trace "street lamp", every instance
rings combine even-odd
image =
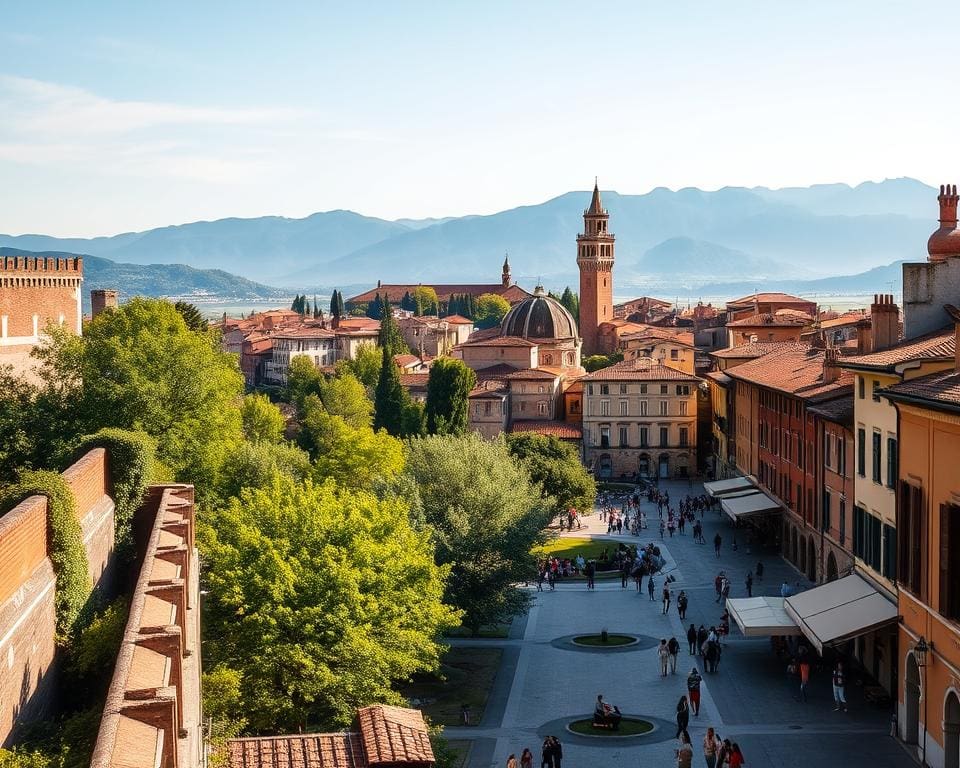
[[[927,654],[930,649],[924,637],[921,635],[913,650],[916,663],[922,675],[922,687],[921,692],[923,703],[923,738],[921,746],[922,754],[921,765],[926,767],[927,715],[926,717],[927,685],[926,674],[925,670],[927,663]]]
[[[929,647],[924,637],[921,635],[914,648],[914,654],[917,666],[922,669],[926,667],[927,654]]]

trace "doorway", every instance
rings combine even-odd
[[[664,479],[669,478],[669,458],[666,454],[659,456],[659,470],[658,474],[659,478]]]
[[[947,697],[944,708],[944,762],[945,768],[960,768],[960,699],[955,691],[950,691]]]
[[[920,677],[919,668],[912,653],[908,653],[906,661],[906,667],[904,691],[905,709],[903,732],[904,742],[908,744],[917,744],[919,731],[920,690]]]
[[[813,536],[810,536],[808,540],[808,548],[807,567],[806,571],[808,579],[812,582],[816,582],[816,549]]]
[[[833,552],[830,552],[827,560],[827,565],[826,582],[832,582],[838,578],[838,568],[835,556]]]

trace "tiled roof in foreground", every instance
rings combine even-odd
[[[949,370],[905,381],[881,390],[880,394],[894,401],[913,402],[922,405],[954,411],[960,411],[960,373],[955,370]]]
[[[533,433],[552,436],[562,439],[582,439],[582,429],[579,425],[562,421],[548,420],[515,420],[511,427],[511,433]]]
[[[612,380],[639,380],[650,381],[671,380],[695,382],[700,380],[692,375],[659,363],[651,363],[648,359],[640,358],[620,362],[608,367],[598,370],[583,377],[583,381]]]
[[[793,341],[767,342],[758,341],[715,351],[709,353],[711,357],[726,359],[758,358],[770,353],[787,349],[806,349],[808,345]]]
[[[728,369],[724,372],[732,378],[776,390],[802,398],[820,398],[826,395],[836,394],[838,390],[853,383],[854,375],[844,370],[836,380],[828,382],[824,380],[824,362],[825,350],[812,348],[782,350]]]
[[[846,357],[842,360],[842,366],[858,369],[891,370],[897,365],[920,359],[951,359],[955,352],[955,327],[952,325],[945,329],[920,336],[908,341],[901,342],[891,348],[865,355]]]

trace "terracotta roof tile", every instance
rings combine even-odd
[[[806,304],[813,303],[808,300],[803,298],[780,292],[769,292],[765,293],[757,293],[746,296],[727,302],[727,307],[733,307],[737,305],[747,305],[752,304],[755,300],[760,303],[768,303],[772,302],[781,303],[801,303]]]
[[[742,364],[725,371],[731,378],[748,382],[806,399],[820,398],[852,384],[854,377],[852,373],[845,371],[834,381],[828,382],[823,381],[825,351],[821,349],[803,348],[801,349],[785,349]]]
[[[413,387],[426,387],[429,380],[429,373],[422,372],[418,373],[403,373],[399,374],[399,379],[401,386],[408,388]]]
[[[474,321],[462,316],[457,314],[448,315],[443,318],[442,319],[451,324],[461,324],[465,325],[468,324],[472,325]]]
[[[364,745],[360,735],[355,733],[296,735],[232,739],[228,743],[228,768],[369,768],[370,764],[364,751]]]
[[[880,390],[880,394],[892,400],[924,401],[935,407],[945,407],[951,410],[960,410],[960,373],[954,370],[949,370],[905,381]]]
[[[782,310],[774,313],[765,313],[753,314],[747,317],[727,323],[727,327],[757,327],[780,326],[802,326],[812,322],[812,317],[806,313]]]
[[[918,359],[948,359],[954,357],[955,347],[955,332],[952,324],[949,328],[924,335],[908,341],[903,341],[888,349],[864,355],[847,357],[841,362],[844,367],[873,369],[878,370],[891,370],[897,365]]]
[[[721,371],[711,371],[705,374],[710,379],[723,386],[729,384],[732,380],[727,374]]]
[[[509,374],[519,370],[517,367],[506,364],[499,364],[477,369],[475,371],[478,381],[482,381],[490,379],[496,379],[501,380]]]
[[[504,378],[509,379],[538,380],[555,380],[559,375],[550,371],[538,369],[530,369],[528,368],[515,371],[511,373],[504,375]]]
[[[718,350],[708,353],[711,357],[723,359],[754,359],[770,353],[790,349],[805,349],[810,345],[794,341],[764,342],[757,341],[725,349]]]
[[[434,758],[427,728],[420,711],[384,705],[376,705],[358,710],[358,719],[359,729],[369,765],[374,766],[386,764],[414,765],[433,764]]]
[[[562,421],[550,420],[515,420],[511,427],[511,433],[533,433],[556,437],[560,439],[582,439],[582,428],[578,425]]]
[[[512,336],[495,336],[491,338],[483,338],[475,341],[472,334],[470,340],[459,346],[487,346],[496,347],[503,346],[526,347],[533,347],[538,345],[534,342],[523,338]]]
[[[852,426],[854,422],[854,413],[855,405],[852,386],[850,391],[837,398],[816,405],[808,409],[811,412],[821,416],[829,421],[841,424],[848,427]]]
[[[697,377],[659,363],[651,363],[645,359],[635,359],[618,363],[583,376],[584,381],[607,380],[649,380],[656,381],[660,380],[699,381]]]

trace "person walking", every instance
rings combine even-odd
[[[518,768],[518,763],[515,754],[510,754],[506,762],[506,768]]]
[[[845,675],[842,662],[837,660],[832,676],[833,694],[836,705],[834,711],[847,711],[847,704],[845,700]]]
[[[524,748],[520,760],[520,768],[533,768],[533,754],[529,748]]]
[[[713,541],[716,558],[720,559],[720,554],[722,542],[722,538],[719,532],[715,536]]]
[[[542,751],[541,768],[554,768],[554,763],[551,739],[548,735],[545,739],[542,746]]]
[[[691,669],[686,682],[690,704],[690,708],[693,712],[694,716],[698,716],[700,707],[700,687],[702,682],[702,678],[696,666]]]
[[[704,737],[703,744],[703,748],[704,756],[707,768],[720,768],[717,762],[717,756],[721,746],[720,742],[715,732],[713,727],[708,727],[707,732]]]
[[[553,768],[562,768],[562,762],[563,752],[561,742],[554,736],[550,736],[551,741],[553,760]]]
[[[698,634],[695,626],[692,622],[687,632],[687,639],[689,647],[689,655],[697,655],[697,640]]]
[[[543,567],[539,567],[538,572],[537,591],[542,593],[543,589],[543,583],[545,579],[546,575],[546,571]]]
[[[803,703],[807,701],[806,689],[809,681],[810,669],[810,664],[808,659],[804,656],[802,657],[797,665],[800,679],[800,699]]]
[[[689,722],[689,706],[686,696],[681,696],[676,708],[676,714],[677,732],[675,738],[680,738],[681,734],[686,732]]]
[[[758,561],[755,571],[756,575],[758,581],[762,581],[763,577],[764,567],[762,561]]]
[[[729,758],[732,747],[732,745],[729,739],[723,739],[717,754],[717,764],[718,768],[722,766],[725,768],[729,765]]]
[[[708,630],[701,624],[698,630],[697,637],[697,646],[699,655],[704,655],[705,648],[704,648],[709,636]]]
[[[662,598],[663,608],[662,612],[665,616],[668,613],[671,601],[671,594],[669,584],[665,583],[662,592]]]
[[[621,589],[626,589],[627,588],[630,572],[630,562],[625,558],[620,568],[621,582]]]
[[[670,654],[666,639],[662,639],[658,648],[658,655],[660,671],[660,677],[666,677],[668,673],[669,658]]]
[[[678,641],[675,637],[671,637],[668,643],[668,649],[670,656],[670,660],[671,674],[675,674],[676,670],[680,645]]]
[[[748,597],[752,597],[753,580],[753,576],[752,572],[748,572],[745,583],[746,588]]]
[[[665,524],[662,518],[661,519],[659,525],[659,531],[661,540],[665,539],[664,538]]]
[[[651,601],[655,601],[655,584],[654,579],[652,573],[648,578],[648,589],[649,597]]]
[[[677,599],[677,606],[680,620],[684,622],[687,608],[688,600],[685,590],[681,590]]]
[[[585,573],[587,580],[587,586],[588,590],[593,590],[595,587],[594,581],[595,573],[595,565],[592,559],[587,562],[585,569]]]
[[[729,768],[741,768],[744,764],[744,758],[738,743],[733,743],[731,746],[728,762]]]
[[[679,736],[680,743],[676,752],[678,768],[692,768],[693,750],[688,732],[684,731]]]

